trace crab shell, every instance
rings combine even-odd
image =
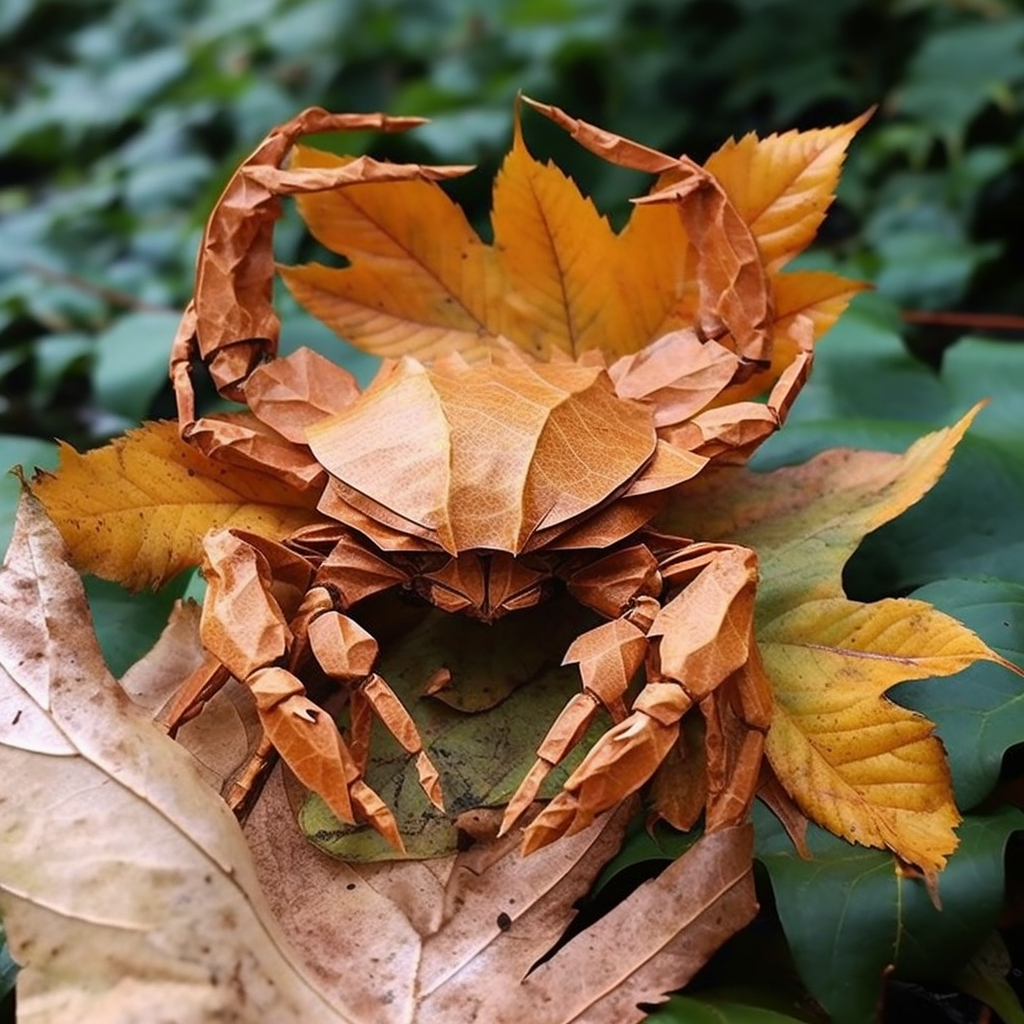
[[[307,428],[308,445],[330,477],[318,509],[370,538],[382,551],[443,551],[456,558],[470,552],[495,552],[515,557],[535,551],[606,547],[634,532],[655,514],[667,489],[696,475],[708,460],[658,439],[652,406],[619,397],[604,366],[577,362],[535,363],[511,352],[487,364],[470,365],[455,356],[426,367],[410,357],[387,365],[371,386],[346,409]]]

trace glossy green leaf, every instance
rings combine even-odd
[[[942,381],[951,402],[954,417],[982,398],[988,399],[989,405],[978,419],[975,432],[988,438],[1014,443],[1020,441],[1024,422],[1024,346],[980,338],[963,338],[944,353],[942,369]]]
[[[725,996],[718,996],[708,993],[689,996],[674,996],[665,1004],[646,1018],[646,1024],[801,1024],[802,1019],[770,1009],[745,1003]]]
[[[132,593],[113,583],[91,576],[84,578],[85,588],[101,649],[112,674],[118,678],[151,648],[166,625],[174,602],[184,594],[193,574],[187,572],[181,574],[157,592],[147,591]]]
[[[814,859],[801,861],[781,826],[765,808],[755,807],[756,855],[768,870],[775,896],[777,909],[797,966],[808,989],[830,1014],[835,1024],[873,1024],[884,972],[892,966],[897,977],[927,982],[945,981],[964,965],[993,928],[1003,905],[1003,851],[1011,833],[1024,828],[1024,812],[1010,808],[989,816],[969,816],[958,831],[961,844],[938,879],[942,910],[933,907],[923,882],[901,874],[891,854],[850,845],[811,825],[807,839]]]
[[[1004,752],[1013,744],[1024,743],[1024,680],[998,665],[981,662],[948,679],[907,683],[894,691],[893,697],[902,705],[918,711],[934,722],[948,754],[958,805],[962,808],[974,807],[988,795],[998,780]],[[1024,668],[1024,585],[993,579],[946,580],[923,587],[911,596],[932,604],[966,624],[1000,654]]]
[[[166,383],[168,353],[181,316],[171,311],[164,313],[132,313],[118,319],[115,324],[96,339],[97,360],[94,372],[94,396],[103,407],[119,414],[133,424],[146,417],[155,394]]]
[[[597,895],[631,869],[653,862],[666,862],[676,859],[698,840],[703,833],[702,821],[687,833],[681,833],[661,822],[656,823],[652,831],[646,827],[643,813],[632,821],[618,853],[605,865],[591,890],[591,896]]]

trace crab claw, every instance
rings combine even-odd
[[[363,782],[355,762],[334,722],[326,712],[307,698],[302,682],[285,668],[273,667],[256,671],[247,681],[256,701],[261,721],[268,738],[303,785],[319,794],[338,817],[352,825],[363,819],[390,841],[397,850],[404,851],[397,823],[384,802]]]
[[[640,788],[654,774],[678,738],[681,718],[691,706],[691,700],[683,688],[673,683],[649,683],[637,698],[632,714],[601,737],[567,781],[562,790],[533,821],[525,831],[522,852],[526,855],[546,845],[558,837],[576,833],[590,825],[598,814],[616,805]]]

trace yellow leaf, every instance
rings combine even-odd
[[[673,330],[691,325],[698,303],[697,276],[690,245],[682,220],[672,207],[644,204],[635,205],[628,222],[617,239],[617,285],[629,295],[629,308],[636,322],[632,331],[620,343],[619,351],[626,353],[638,351],[651,341]],[[657,192],[660,182],[651,189]]]
[[[727,388],[713,404],[717,406],[755,397],[766,392],[798,355],[799,346],[791,331],[798,317],[809,319],[815,341],[833,326],[854,296],[867,288],[866,284],[822,271],[801,271],[774,275],[772,281],[775,299],[772,360],[770,368],[740,384]]]
[[[746,328],[756,335],[750,355],[770,332],[778,348],[770,369],[745,381],[724,399],[735,402],[769,389],[793,359],[797,348],[788,331],[796,315],[810,318],[816,337],[831,324],[857,286],[826,274],[801,274],[782,280],[775,271],[810,241],[832,196],[846,147],[862,120],[841,127],[758,140],[752,135],[722,148],[707,165],[720,180],[708,193],[717,195],[716,215],[707,210],[707,235],[692,245],[676,202],[638,205],[619,235],[555,165],[538,163],[526,149],[519,126],[494,188],[494,246],[485,245],[436,182],[415,180],[365,184],[300,196],[299,209],[317,239],[349,260],[342,270],[316,264],[280,269],[287,286],[309,311],[360,348],[384,356],[412,355],[429,362],[446,352],[459,352],[471,360],[485,358],[499,335],[540,358],[598,349],[610,359],[639,351],[671,331],[694,326],[719,331],[725,311],[732,310],[731,330]],[[589,147],[613,162],[630,162],[622,153],[643,152],[648,170],[669,167],[653,185],[654,194],[680,186],[680,201],[688,195],[685,168],[691,166],[604,132]],[[297,147],[294,167],[342,167],[348,159]],[[749,241],[749,259],[739,259],[736,232],[725,231],[727,221]],[[761,296],[751,282],[764,282],[770,285]]]
[[[813,238],[831,202],[847,147],[855,134],[869,117],[868,113],[845,125],[801,132],[793,131],[760,139],[750,133],[738,141],[731,140],[708,159],[704,167],[720,181],[743,220],[751,228],[769,272],[777,271],[782,265],[805,248]]]
[[[497,333],[496,308],[490,297],[500,291],[493,256],[467,221],[461,209],[433,182],[412,180],[311,193],[297,198],[299,210],[314,236],[329,249],[345,255],[354,265],[341,271],[317,264],[279,269],[290,291],[311,313],[354,344],[383,356],[415,352],[425,359],[444,351],[473,351]],[[302,146],[293,150],[292,166],[298,168],[342,166],[351,160]]]
[[[321,518],[315,511],[316,493],[302,493],[267,475],[214,461],[179,439],[176,423],[149,423],[101,448],[82,454],[62,443],[57,474],[41,473],[31,484],[32,493],[41,501],[67,543],[77,568],[135,589],[162,584],[185,568],[199,564],[202,558],[201,538],[212,527],[236,527],[276,539]]]
[[[531,353],[545,359],[555,349],[575,356],[591,348],[618,354],[632,323],[625,300],[614,287],[614,234],[608,222],[553,163],[541,164],[527,150],[517,118],[514,143],[495,182],[492,219],[498,251],[509,290],[503,334]]]
[[[921,601],[889,600],[866,604],[834,598],[808,602],[757,630],[759,643],[776,704],[765,751],[775,772],[805,814],[836,834],[863,845],[886,847],[928,872],[939,871],[957,843],[953,829],[959,822],[944,752],[927,720],[886,700],[882,694],[893,685],[907,680],[950,675],[991,654],[985,645],[964,626]]]
[[[775,711],[765,751],[782,784],[807,816],[849,840],[890,849],[930,873],[940,870],[956,843],[957,814],[943,749],[926,720],[887,701],[883,693],[901,681],[954,674],[980,658],[1005,663],[966,627],[921,601],[894,599],[867,604],[848,600],[842,591],[842,568],[865,534],[900,514],[935,484],[976,410],[953,427],[925,436],[902,455],[844,450],[828,451],[804,465],[761,475],[734,467],[708,472],[680,488],[680,499],[660,524],[676,532],[749,545],[758,552],[761,573],[756,612],[756,635],[775,698]]]

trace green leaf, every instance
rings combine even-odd
[[[678,858],[704,834],[702,822],[687,832],[680,832],[661,822],[655,824],[653,831],[646,827],[643,813],[632,821],[618,853],[606,863],[591,890],[590,895],[595,896],[616,880],[622,873],[640,865],[655,862],[668,862]]]
[[[942,380],[949,396],[952,418],[957,416],[983,397],[990,402],[971,431],[995,440],[1017,442],[1021,437],[1021,426],[1024,421],[1024,345],[1013,345],[980,338],[964,338],[947,350],[943,357]]]
[[[982,801],[997,783],[1005,750],[1014,744],[1024,742],[1024,680],[996,664],[978,663],[947,680],[929,680],[903,684],[892,693],[898,703],[921,713],[934,722],[948,754],[958,806],[969,809]],[[1024,585],[988,578],[984,580],[946,580],[923,587],[911,596],[932,604],[963,622],[998,652],[1024,669]]]
[[[145,418],[154,396],[167,380],[169,351],[181,317],[177,313],[148,312],[127,314],[96,339],[97,360],[93,376],[95,398],[105,408],[119,414],[133,424]]]
[[[905,83],[896,96],[896,109],[925,123],[954,150],[958,148],[971,121],[989,103],[1005,95],[1009,87],[1024,80],[1024,65],[1021,60],[1021,48],[1024,43],[1024,20],[1006,18],[959,23],[928,37],[909,66]]]
[[[166,625],[174,602],[184,594],[192,575],[186,571],[157,592],[130,593],[116,584],[90,576],[85,578],[84,583],[100,646],[112,674],[118,678],[151,648]]]
[[[646,1024],[802,1024],[802,1019],[767,1008],[748,1004],[724,995],[703,993],[690,996],[673,996],[661,1007],[646,1018]]]
[[[918,433],[954,422],[981,399],[990,402],[971,428],[971,436],[1013,443],[1021,439],[1020,425],[1024,416],[1024,347],[967,336],[945,351],[940,374],[909,355],[900,337],[902,327],[896,305],[877,294],[858,295],[848,310],[816,347],[814,371],[783,430],[758,451],[758,458],[773,462],[791,441],[786,438],[798,426],[829,421],[829,445],[851,443],[841,439],[841,426],[831,421],[853,421],[844,427],[853,434],[862,421],[903,422],[918,424]]]
[[[85,333],[51,334],[36,341],[32,347],[36,362],[36,378],[32,396],[40,405],[44,405],[51,400],[56,389],[70,369],[78,362],[85,362],[93,353],[93,340]]]
[[[835,1024],[873,1024],[884,972],[892,966],[897,977],[924,982],[944,981],[963,966],[993,928],[1002,907],[1004,884],[1003,855],[1010,834],[1024,827],[1024,812],[1010,808],[988,816],[968,816],[959,830],[960,845],[938,880],[943,910],[933,907],[923,882],[901,875],[891,854],[850,845],[811,825],[807,837],[814,859],[801,861],[781,826],[765,807],[755,806],[756,855],[768,869],[779,915],[798,969],[809,990],[830,1014]]]
[[[942,383],[936,373],[910,355],[901,341],[899,312],[892,302],[874,293],[866,293],[856,297],[838,322],[816,346],[814,369],[809,381],[799,396],[784,430],[768,441],[758,453],[768,451],[797,426],[812,422],[853,419],[864,420],[901,418],[923,424],[940,423],[949,418],[949,403]]]
[[[443,857],[457,848],[458,834],[452,819],[463,810],[506,803],[535,758],[534,751],[565,704],[581,687],[577,666],[560,666],[564,653],[574,638],[597,621],[593,614],[566,597],[511,615],[488,625],[433,609],[411,608],[391,594],[360,605],[357,618],[381,643],[379,671],[414,718],[427,751],[439,771],[447,812],[442,814],[431,805],[420,788],[412,759],[380,725],[375,722],[366,781],[393,809],[410,857]],[[316,795],[308,796],[299,813],[300,827],[315,845],[334,855],[356,861],[394,859],[395,851],[372,829],[345,826]],[[609,721],[602,713],[578,747],[551,774],[541,793],[545,798],[553,795]],[[450,692],[425,697],[424,689],[434,673],[443,667],[452,673]]]
[[[14,521],[21,490],[17,476],[5,471],[15,466],[22,466],[26,476],[30,476],[35,468],[51,469],[56,467],[58,461],[56,445],[40,439],[7,435],[0,437],[0,502],[0,550],[6,551],[13,531]]]

